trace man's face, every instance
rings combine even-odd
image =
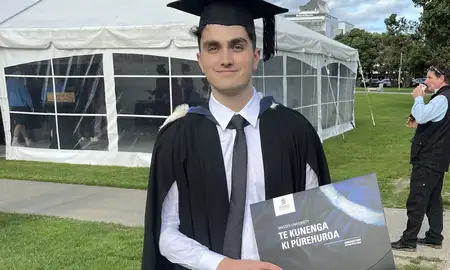
[[[427,78],[425,82],[425,83],[428,87],[430,90],[439,89],[441,88],[444,82],[444,76],[441,75],[440,77],[436,76],[436,73],[433,71],[428,71],[427,74]]]
[[[197,54],[199,64],[207,79],[214,89],[225,95],[235,95],[239,93],[251,84],[251,77],[253,72],[257,69],[260,58],[260,50],[256,49],[254,52],[251,40],[244,27],[240,26],[208,25],[204,28],[200,42],[200,53]]]

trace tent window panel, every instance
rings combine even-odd
[[[257,92],[260,92],[258,93],[264,94],[264,78],[260,77],[252,77],[252,79],[253,85]]]
[[[317,69],[316,69],[310,65],[306,63],[302,62],[302,71],[301,75],[317,75]]]
[[[339,67],[339,63],[334,63],[327,65],[327,67],[323,67],[322,70],[322,76],[326,76],[324,75],[331,76],[338,76]],[[327,70],[328,67],[328,72]],[[328,73],[329,71],[329,75]]]
[[[301,102],[301,106],[307,106],[317,104],[318,100],[317,77],[303,77],[302,80],[302,84],[301,89],[302,95]]]
[[[132,54],[113,54],[114,72],[115,75],[151,75],[156,76],[158,75],[165,76],[169,75],[169,67],[168,58],[164,57],[154,56],[150,55]]]
[[[116,108],[118,114],[149,115],[166,116],[170,116],[170,87],[169,78],[115,78]],[[176,83],[176,79],[174,78],[171,80]]]
[[[193,75],[199,76],[203,75],[203,74],[197,61],[175,58],[170,58],[171,64],[172,75],[182,75],[186,76]]]
[[[287,75],[301,75],[302,73],[302,61],[299,60],[291,57],[287,57]]]
[[[53,87],[48,88],[42,92],[41,100],[47,104],[51,102],[55,101],[57,106],[57,113],[97,114],[106,114],[104,80],[103,78],[97,78],[55,78],[55,92],[56,100],[53,95]]]
[[[295,108],[303,106],[302,105],[302,79],[304,78],[298,77],[289,77],[291,78],[287,78],[287,99],[288,103],[287,106],[291,108]]]
[[[347,95],[348,99],[346,100],[354,100],[355,91],[356,83],[356,79],[350,79],[349,81],[349,85]]]
[[[349,68],[342,64],[339,64],[340,76],[341,77],[350,77],[349,74],[349,70],[350,72]]]
[[[159,127],[165,122],[165,118],[156,118],[148,117],[150,118],[138,117],[120,117],[120,115],[117,119],[118,135],[118,152],[135,152],[152,153],[154,145],[158,132]]]
[[[38,61],[12,66],[7,67],[4,69],[5,75],[14,75],[45,76],[50,76],[52,75],[51,70],[50,60],[45,60],[41,61]]]
[[[85,150],[108,151],[107,124],[106,116],[65,116],[58,115],[58,125],[60,148],[66,150]],[[53,144],[58,145],[53,142],[50,146],[51,149]]]
[[[283,74],[283,57],[281,56],[276,56],[264,63],[264,75],[267,76],[282,76]]]
[[[339,119],[341,123],[349,122],[352,120],[353,114],[353,102],[351,101],[349,102],[340,102],[339,105]]]
[[[321,123],[322,125],[322,129],[326,129],[332,127],[336,125],[336,116],[337,118],[336,109],[336,104],[323,104],[322,107],[322,119]]]
[[[103,54],[96,54],[94,55],[89,55],[73,56],[61,58],[57,58],[53,59],[54,75],[57,76],[99,76],[103,75]]]
[[[57,149],[56,133],[55,122],[55,115],[41,115],[23,114],[19,114],[15,112],[10,112],[10,119],[11,127],[10,125],[11,135],[12,141],[11,142],[12,146],[20,146],[36,148],[46,149],[50,148],[52,140],[54,142],[53,149]],[[33,144],[28,144],[24,134],[26,134],[28,138]]]
[[[316,105],[314,106],[304,107],[300,109],[301,114],[306,117],[311,124],[316,130],[317,132],[318,128],[318,106]]]
[[[322,76],[322,88],[321,97],[322,103],[332,102],[336,102],[337,100],[337,89],[338,79],[336,78],[330,78],[326,76]]]
[[[341,63],[339,68],[340,70],[340,77],[354,78],[356,75],[356,73],[352,72],[351,69],[350,69],[345,65]]]
[[[353,99],[354,91],[354,86],[355,80],[352,79],[342,78],[340,80],[340,90],[339,101],[346,101],[351,100]]]
[[[355,120],[353,118],[354,105],[354,101],[350,101],[352,102],[346,102],[345,104],[345,108],[346,114],[344,116],[344,121],[347,122]]]
[[[205,103],[208,99],[209,95],[209,84],[206,78],[199,78],[181,77],[183,78],[172,77],[172,100],[173,108],[179,105],[184,104],[188,104],[191,106],[198,106]]]
[[[42,99],[42,94],[45,89],[50,89],[51,93],[53,93],[53,82],[51,78],[22,77],[6,77],[6,81],[8,100],[10,111],[17,111],[30,110],[30,112],[32,108],[35,112],[54,112],[54,105],[53,101],[46,101]]]
[[[264,74],[263,62],[261,59],[258,63],[258,65],[257,70],[253,72],[253,76],[263,76]]]
[[[275,78],[265,78],[265,95],[268,96],[273,96],[276,102],[282,104],[283,102],[283,79],[282,77],[278,78],[279,77]]]

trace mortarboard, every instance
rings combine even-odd
[[[264,61],[268,60],[274,55],[276,48],[275,21],[275,15],[286,12],[289,10],[262,0],[178,0],[168,4],[167,6],[193,15],[200,16],[199,26],[204,26],[208,24],[233,25],[238,25],[255,29],[254,20],[263,18],[263,47]]]

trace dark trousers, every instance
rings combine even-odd
[[[419,232],[425,215],[426,214],[428,219],[430,228],[426,233],[426,238],[434,242],[441,242],[443,239],[442,233],[443,229],[443,209],[441,191],[442,193],[444,172],[438,172],[423,166],[417,165],[413,165],[410,183],[410,193],[406,203],[408,219],[407,226],[402,238],[405,243],[415,244]]]

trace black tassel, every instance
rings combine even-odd
[[[276,45],[275,26],[275,16],[274,16],[267,18],[263,18],[263,61],[266,61],[273,57],[275,53],[276,49]]]

